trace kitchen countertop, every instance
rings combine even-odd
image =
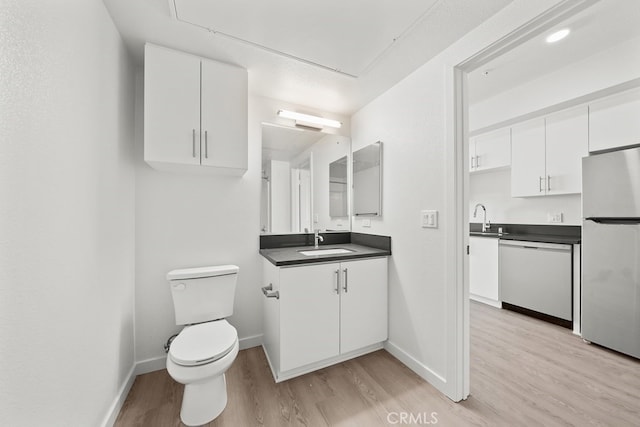
[[[481,232],[481,224],[470,223],[470,236],[477,237],[497,238],[507,240],[527,241],[543,243],[570,244],[581,244],[581,237],[580,226],[558,226],[536,225],[508,224],[491,224],[491,229],[487,232]],[[502,228],[504,232],[501,234],[497,233],[498,227]]]
[[[283,266],[300,265],[323,262],[342,261],[364,258],[374,257],[391,256],[391,250],[382,249],[351,243],[343,243],[345,244],[327,245],[321,245],[316,249],[329,249],[342,248],[350,250],[354,252],[343,254],[317,255],[306,256],[300,253],[300,251],[311,250],[315,250],[314,246],[281,247],[277,248],[260,249],[260,254],[276,266]]]

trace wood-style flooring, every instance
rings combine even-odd
[[[421,425],[464,426],[640,426],[640,361],[583,342],[567,329],[519,314],[471,302],[471,395],[468,400],[456,404],[444,396],[389,354],[383,350],[278,384],[274,383],[262,347],[241,351],[227,374],[228,402],[225,411],[208,426],[359,426]],[[116,422],[116,426],[180,426],[179,415],[183,386],[174,382],[165,370],[138,376]],[[405,423],[400,423],[403,412]]]

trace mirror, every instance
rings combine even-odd
[[[323,231],[350,231],[350,218],[349,213],[351,196],[349,172],[350,138],[338,135],[269,123],[262,123],[262,177],[260,230],[262,234],[308,233],[316,229]]]
[[[329,214],[331,218],[344,218],[348,217],[348,163],[347,156],[343,156],[343,157],[330,163],[329,168]]]
[[[358,150],[353,153],[353,180],[354,216],[382,216],[381,192],[382,188],[382,143],[379,141],[370,145]]]

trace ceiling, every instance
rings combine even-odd
[[[509,4],[513,0],[402,0],[326,0],[320,1],[298,0],[103,0],[126,44],[138,63],[142,64],[144,42],[150,42],[248,68],[250,93],[334,113],[350,115],[395,84],[471,30]]]
[[[640,51],[640,0],[601,0],[588,8],[522,44],[469,74],[469,102],[473,104],[538,78],[629,40],[638,39],[638,51]],[[571,32],[568,37],[554,44],[545,43],[545,38],[550,34],[562,28],[569,28]]]

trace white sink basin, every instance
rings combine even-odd
[[[353,252],[355,251],[347,249],[341,248],[333,248],[331,249],[325,249],[303,250],[298,252],[303,255],[308,256],[325,255],[329,255],[344,254]]]

